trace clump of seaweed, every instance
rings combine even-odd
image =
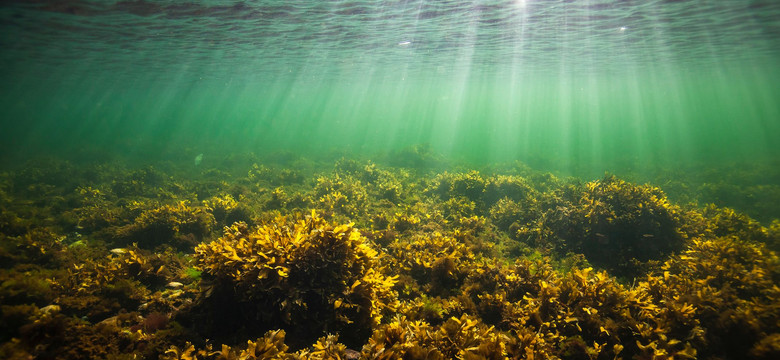
[[[725,207],[718,207],[713,204],[709,204],[701,212],[705,222],[707,230],[711,231],[713,235],[718,237],[727,236],[735,236],[746,241],[752,241],[765,243],[774,251],[780,250],[780,232],[776,231],[780,228],[780,220],[776,220],[767,228],[763,226],[757,221],[745,214],[740,213],[731,208]]]
[[[361,181],[349,176],[342,176],[337,173],[330,177],[321,176],[317,178],[317,183],[314,189],[316,200],[320,208],[325,210],[351,219],[356,217],[366,205],[368,198],[367,192]]]
[[[364,164],[354,160],[342,158],[335,164],[335,173],[344,176],[352,177],[364,184],[369,195],[377,199],[389,201],[393,203],[398,203],[403,198],[406,193],[403,180],[407,180],[410,176],[409,172],[405,170],[391,172],[378,166],[374,163],[369,161]]]
[[[538,192],[534,188],[529,180],[523,177],[515,175],[494,175],[488,179],[485,189],[484,199],[487,205],[495,204],[499,199],[508,199],[531,207],[538,196]]]
[[[496,264],[478,266],[470,274],[463,288],[464,292],[474,304],[473,310],[483,321],[511,334],[520,341],[507,345],[509,354],[533,354],[547,358],[600,358],[662,356],[673,356],[681,358],[694,358],[696,353],[692,339],[702,331],[695,320],[685,323],[681,321],[675,334],[668,323],[656,322],[664,310],[654,303],[642,286],[627,290],[604,272],[596,272],[589,268],[572,270],[568,275],[561,276],[547,263],[540,261],[519,260],[511,266]]]
[[[120,207],[115,205],[109,194],[97,188],[90,186],[77,188],[76,190],[81,205],[72,211],[76,224],[76,228],[86,233],[91,233],[112,226],[117,226],[121,224],[126,216],[126,211]]]
[[[497,175],[486,177],[475,170],[463,173],[451,173],[445,172],[434,177],[424,192],[438,197],[446,204],[453,201],[464,204],[470,204],[471,212],[466,212],[461,216],[471,216],[475,214],[487,215],[491,207],[502,199],[516,203],[529,210],[536,208],[536,200],[538,193],[531,185],[527,179],[516,175]]]
[[[380,271],[376,259],[377,253],[350,224],[333,226],[313,212],[304,218],[294,221],[278,218],[273,222],[251,230],[242,223],[232,225],[219,240],[197,246],[195,258],[202,271],[203,286],[207,295],[198,308],[208,319],[206,332],[216,338],[222,329],[248,337],[276,328],[286,329],[301,343],[312,341],[327,331],[338,331],[347,343],[360,344],[385,315],[397,306],[394,293],[391,289],[395,282],[395,278],[384,276]],[[247,324],[246,317],[256,320]]]
[[[114,246],[123,247],[133,243],[142,248],[154,248],[161,245],[170,245],[182,249],[190,249],[200,242],[209,234],[216,223],[214,217],[207,209],[191,206],[188,201],[183,200],[172,204],[168,204],[160,206],[150,207],[145,203],[140,202],[132,204],[133,208],[142,209],[140,213],[130,224],[112,228],[110,238]]]
[[[487,181],[478,171],[474,170],[466,173],[453,173],[445,172],[436,176],[431,182],[425,192],[437,195],[443,200],[449,199],[455,197],[464,197],[468,200],[481,203],[487,187]]]
[[[402,281],[407,278],[414,283],[406,284],[415,288],[420,287],[425,293],[433,295],[448,295],[459,288],[466,276],[469,268],[476,260],[476,256],[469,247],[453,238],[437,233],[430,235],[417,237],[407,240],[393,242],[388,248],[390,255],[392,255],[390,268],[402,277]]]
[[[214,351],[212,345],[208,344],[202,348],[198,349],[192,344],[188,342],[182,347],[173,346],[165,352],[161,359],[164,360],[184,360],[207,359],[234,359],[238,360],[263,359],[289,359],[293,358],[293,354],[287,353],[288,347],[284,342],[286,333],[282,330],[276,330],[274,331],[268,331],[263,337],[259,338],[255,341],[249,340],[244,348],[222,345],[221,349]]]
[[[370,359],[505,359],[507,354],[507,346],[512,346],[512,340],[505,335],[497,332],[491,327],[484,324],[477,318],[466,315],[459,317],[452,317],[439,326],[435,327],[424,321],[410,321],[402,316],[397,317],[390,323],[383,326],[373,334],[367,345],[363,348],[362,357]]]
[[[203,201],[203,205],[207,211],[211,212],[217,224],[224,226],[228,226],[236,222],[242,222],[251,223],[252,218],[250,210],[239,201],[237,201],[230,193],[222,196],[215,196]]]
[[[629,278],[638,276],[651,264],[655,264],[666,256],[683,248],[686,235],[679,230],[683,222],[682,211],[670,203],[660,188],[647,185],[633,185],[614,176],[608,176],[601,180],[588,183],[583,186],[568,186],[548,195],[544,206],[547,210],[536,220],[518,230],[518,238],[538,244],[551,244],[560,252],[572,251],[584,254],[589,262],[609,270],[612,274]]]
[[[509,198],[501,198],[489,209],[489,216],[491,220],[500,230],[516,234],[519,229],[525,224],[533,221],[533,217],[531,215],[532,210],[522,204],[515,201]]]
[[[780,260],[776,253],[766,249],[763,244],[745,240],[732,236],[694,239],[688,250],[666,262],[658,276],[649,276],[646,285],[655,302],[664,304],[667,314],[661,317],[673,330],[695,319],[706,330],[704,339],[699,347],[701,357],[726,356],[730,358],[744,357],[747,353],[756,358],[771,358],[771,354],[776,354],[776,348],[767,345],[776,335],[777,325],[780,320],[780,288],[776,285],[780,279]],[[684,320],[679,317],[682,313],[688,314]]]
[[[461,218],[474,216],[479,213],[477,209],[477,203],[464,196],[455,196],[441,202],[439,206],[442,215],[448,222],[456,222]]]
[[[338,335],[329,335],[319,338],[316,343],[307,348],[294,352],[288,352],[289,348],[285,343],[285,330],[271,330],[255,341],[248,340],[245,346],[231,346],[223,344],[219,350],[214,350],[210,343],[201,348],[197,348],[189,342],[182,347],[173,346],[160,357],[163,360],[228,359],[235,360],[250,360],[273,359],[285,360],[320,359],[358,359],[361,353],[348,349],[344,344],[338,343]]]
[[[389,230],[391,230],[397,233],[412,233],[419,230],[423,221],[423,217],[430,216],[429,214],[425,214],[419,207],[404,206],[397,209],[397,210],[387,222],[385,226]]]

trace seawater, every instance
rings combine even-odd
[[[775,160],[780,152],[780,4],[775,1],[562,1],[540,0],[484,1],[99,1],[41,0],[3,2],[0,11],[2,158],[95,147],[103,154],[156,154],[169,149],[185,149],[194,155],[219,151],[254,152],[291,151],[306,154],[340,151],[361,154],[382,154],[423,143],[439,154],[479,164],[516,160],[592,176],[608,171],[702,164]]]
[[[60,0],[3,0],[0,11],[0,358],[19,359],[278,357],[287,349],[312,358],[629,358],[778,359],[780,286],[780,0],[634,0],[388,1]]]

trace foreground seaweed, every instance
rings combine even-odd
[[[175,359],[503,359],[507,358],[546,359],[774,359],[780,357],[780,261],[774,251],[780,243],[780,220],[765,226],[733,208],[713,205],[676,205],[656,186],[634,184],[612,175],[586,183],[516,166],[502,172],[467,169],[428,170],[422,165],[439,161],[419,149],[396,162],[413,166],[402,168],[342,158],[334,166],[285,157],[283,162],[230,158],[231,168],[193,170],[162,164],[135,169],[115,164],[76,165],[50,160],[0,177],[0,357],[12,359],[154,358]]]
[[[240,334],[242,339],[255,337],[271,329],[282,328],[307,345],[325,332],[339,332],[344,340],[354,345],[361,344],[381,321],[383,316],[394,311],[397,306],[395,296],[391,290],[395,278],[383,276],[376,262],[377,253],[350,224],[333,226],[313,212],[304,219],[288,222],[283,218],[277,218],[274,222],[252,230],[242,223],[233,224],[218,241],[196,246],[196,263],[203,270],[202,291],[206,294],[194,310],[194,328],[203,327],[209,338],[224,340],[227,333],[232,338]]]

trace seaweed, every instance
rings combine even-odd
[[[683,211],[670,203],[660,188],[647,185],[637,186],[610,175],[601,180],[588,183],[583,186],[573,185],[546,195],[543,215],[518,229],[518,238],[537,244],[547,244],[560,253],[571,251],[584,254],[588,261],[609,271],[614,275],[633,278],[647,271],[647,266],[652,265],[684,247],[686,235],[679,230],[684,222]]]
[[[288,154],[274,162],[226,157],[226,167],[182,168],[164,162],[133,167],[117,164],[75,164],[49,159],[0,176],[0,358],[326,359],[472,359],[543,358],[550,359],[777,358],[780,266],[776,250],[780,241],[780,220],[766,221],[772,213],[757,217],[742,210],[748,203],[727,199],[719,183],[717,205],[673,204],[658,186],[634,184],[611,174],[590,183],[536,171],[520,164],[495,169],[431,168],[445,163],[420,146],[390,164],[342,157],[333,163],[312,161]],[[749,192],[775,191],[758,180]],[[713,196],[713,191],[688,196],[688,200]],[[673,182],[675,192],[686,187]],[[417,167],[396,167],[405,162]]]
[[[291,221],[281,218],[252,230],[242,223],[233,224],[219,240],[196,247],[196,261],[202,272],[204,292],[208,294],[193,310],[197,318],[203,318],[204,332],[214,339],[225,337],[221,330],[231,328],[250,338],[273,328],[281,328],[294,335],[298,341],[308,342],[314,340],[325,330],[338,331],[351,343],[360,343],[381,320],[385,313],[394,309],[396,305],[395,295],[391,290],[395,280],[381,274],[375,266],[377,252],[365,243],[365,239],[349,224],[333,226],[313,212],[304,218]],[[255,319],[254,323],[245,323],[247,317]]]

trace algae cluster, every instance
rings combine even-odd
[[[537,171],[520,164],[484,170],[452,165],[416,146],[378,162],[343,157],[335,161],[317,161],[296,156],[226,157],[222,167],[173,165],[164,162],[136,167],[119,162],[77,164],[62,160],[36,160],[0,175],[0,357],[12,359],[158,358],[173,359],[780,359],[780,265],[780,223],[762,201],[762,224],[742,211],[709,202],[722,184],[702,183],[697,194],[684,195],[678,182],[666,182],[685,202],[671,201],[659,186],[635,183],[611,174],[590,182]],[[766,186],[768,199],[779,189]]]

